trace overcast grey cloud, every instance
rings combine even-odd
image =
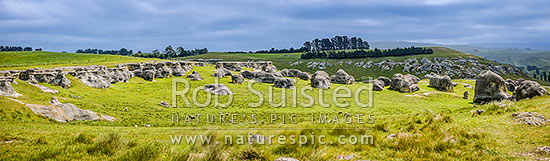
[[[276,48],[299,47],[305,40],[343,35],[362,37],[369,41],[398,40],[444,44],[508,44],[512,45],[541,44],[549,44],[550,30],[550,1],[544,0],[389,0],[382,1],[372,0],[282,0],[275,1],[243,0],[228,1],[224,0],[176,1],[159,0],[155,1],[143,0],[111,1],[113,0],[0,0],[0,45],[19,45],[41,47],[53,51],[74,51],[80,48],[92,48],[117,49],[122,47],[149,52],[154,49],[163,49],[166,45],[181,46],[188,48],[208,48],[212,51],[249,50]]]

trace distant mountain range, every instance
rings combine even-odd
[[[416,46],[420,47],[435,46],[439,46],[446,47],[466,53],[468,53],[479,56],[502,63],[509,64],[517,66],[524,67],[528,65],[534,65],[541,69],[546,70],[550,70],[550,51],[538,50],[534,50],[530,48],[499,47],[480,46],[474,45],[448,45],[427,43],[423,43],[403,41],[374,41],[370,43],[371,48],[378,48],[383,49],[401,47],[405,47]]]

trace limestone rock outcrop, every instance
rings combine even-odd
[[[346,73],[344,70],[340,69],[335,73],[337,74],[333,75],[330,77],[331,83],[342,84],[354,84],[355,82],[355,81],[354,77]]]
[[[407,93],[409,93],[417,91],[420,89],[418,85],[417,84],[419,80],[417,77],[409,74],[404,75],[397,73],[392,76],[392,80],[390,86],[391,89],[402,92]]]
[[[314,88],[326,89],[330,88],[331,84],[331,82],[328,73],[327,73],[323,71],[317,71],[312,75],[311,80],[311,86]]]
[[[276,78],[276,79],[273,86],[275,87],[282,88],[293,88],[294,86],[294,80],[290,78]]]
[[[518,100],[536,97],[537,96],[541,96],[547,93],[546,89],[545,89],[538,83],[534,81],[528,80],[524,80],[526,81],[522,81],[516,89],[515,93],[514,94],[515,98]]]
[[[450,77],[445,75],[446,76],[433,75],[429,80],[429,86],[437,89],[443,91],[449,92],[453,92],[454,90],[454,86],[452,81]]]
[[[512,97],[506,92],[505,80],[502,77],[495,73],[487,70],[485,70],[478,75],[476,80],[475,87],[474,102],[477,103],[487,103],[491,101],[497,101],[509,99]]]
[[[204,90],[213,94],[220,95],[231,95],[233,94],[232,91],[223,84],[208,84],[204,86]]]

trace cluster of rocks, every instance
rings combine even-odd
[[[273,66],[273,65],[271,61],[260,61],[256,62],[254,61],[251,61],[247,62],[217,62],[216,65],[216,69],[223,68],[232,71],[241,71],[242,69],[242,67],[250,68],[259,70],[260,69],[263,67],[268,66]]]
[[[96,88],[109,88],[111,84],[119,82],[126,82],[133,77],[140,77],[148,81],[152,81],[156,78],[166,78],[172,76],[185,76],[185,72],[190,71],[193,66],[205,66],[205,64],[200,62],[194,62],[183,61],[179,62],[169,62],[147,63],[136,63],[120,64],[113,68],[108,68],[105,66],[93,65],[87,66],[67,67],[63,67],[51,69],[42,69],[36,68],[19,71],[18,70],[2,71],[0,73],[0,79],[13,80],[16,78],[33,83],[47,83],[65,88],[71,87],[71,81],[65,76],[68,74],[80,80],[80,81],[88,86]]]
[[[538,126],[545,125],[545,123],[550,120],[547,120],[542,114],[529,112],[526,112],[522,113],[513,113],[512,116],[516,121],[529,125]]]
[[[368,61],[361,61],[353,63],[352,61],[340,61],[335,63],[323,62],[325,61],[317,62],[309,62],[305,65],[311,69],[325,69],[328,67],[339,65],[348,65],[368,69],[378,69],[384,71],[393,71],[398,66],[402,67],[402,71],[396,71],[399,72],[413,73],[416,75],[420,75],[433,72],[442,75],[447,75],[451,77],[462,78],[475,78],[477,74],[484,70],[489,70],[497,72],[499,74],[504,74],[520,76],[526,76],[519,68],[505,65],[496,65],[492,63],[481,63],[488,60],[481,58],[445,58],[437,57],[435,58],[423,58],[419,60],[415,58],[410,58],[401,62],[397,62],[389,59],[378,62]],[[298,61],[296,62],[289,62],[290,65],[297,65],[304,62]]]
[[[17,97],[21,95],[15,91],[11,85],[12,82],[14,82],[16,81],[12,79],[14,78],[2,78],[4,79],[0,79],[0,95],[5,96],[13,97]]]
[[[476,80],[474,100],[475,103],[486,103],[491,101],[512,100],[518,100],[530,98],[543,95],[548,92],[538,83],[534,81],[519,79],[517,81],[507,80],[506,81],[499,75],[491,71],[485,70],[478,76]],[[515,93],[513,96],[507,93],[507,89]]]
[[[366,83],[372,83],[373,85],[373,90],[376,91],[383,91],[386,86],[390,86],[391,82],[391,79],[390,79],[386,77],[381,76],[379,77],[375,80],[373,80]]]

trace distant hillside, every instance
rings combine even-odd
[[[519,68],[509,66],[490,61],[478,56],[464,53],[444,47],[430,47],[434,52],[433,54],[401,56],[396,56],[373,58],[339,59],[300,59],[301,53],[263,54],[237,53],[210,53],[188,57],[180,58],[189,60],[208,59],[219,61],[271,61],[276,65],[278,69],[297,69],[312,73],[318,70],[323,70],[329,73],[334,73],[339,69],[343,69],[358,79],[360,78],[384,76],[389,77],[396,73],[409,73],[421,77],[432,72],[439,74],[446,74],[455,78],[474,78],[482,70],[489,69],[501,74],[506,77],[510,77],[515,78],[523,76]]]
[[[499,47],[488,47],[468,45],[446,45],[426,43],[421,43],[402,41],[376,41],[370,43],[372,48],[379,48],[383,49],[388,48],[405,47],[416,46],[420,47],[437,46],[442,46],[450,48],[461,52],[473,54],[479,56],[502,63],[507,64],[524,67],[528,65],[535,65],[541,69],[549,71],[550,69],[550,51],[534,50],[529,48]]]
[[[38,51],[19,51],[15,52],[0,52],[0,70],[18,69],[41,68],[48,68],[60,66],[69,66],[92,65],[115,65],[120,63],[133,62],[141,62],[149,60],[160,60],[158,59],[150,59],[127,56],[95,54],[69,53],[54,52]]]

